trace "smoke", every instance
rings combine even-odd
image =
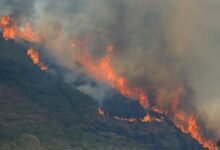
[[[195,0],[191,1],[185,1],[178,6],[177,8],[179,12],[177,13],[172,22],[171,29],[167,31],[170,33],[168,37],[170,40],[171,50],[175,51],[175,54],[178,55],[179,60],[181,60],[182,66],[187,72],[188,83],[192,88],[194,92],[195,96],[193,101],[199,112],[202,117],[206,118],[206,122],[209,127],[216,129],[216,135],[219,139],[220,135],[220,129],[219,127],[220,119],[218,119],[218,115],[220,114],[219,107],[220,102],[219,97],[220,99],[218,90],[220,85],[219,82],[220,73],[218,69],[217,69],[220,63],[218,57],[220,53],[219,49],[220,45],[217,41],[219,40],[220,27],[220,23],[217,19],[220,14],[219,8],[220,4],[217,0],[205,1],[198,1]]]
[[[219,92],[220,86],[220,50],[220,46],[219,42],[220,36],[220,22],[218,17],[220,16],[220,4],[219,0],[182,0],[178,1],[172,0],[139,0],[135,1],[131,0],[74,0],[70,1],[46,0],[26,0],[18,1],[14,0],[6,1],[1,0],[0,3],[0,15],[13,15],[18,19],[20,24],[27,21],[31,22],[35,31],[40,35],[47,37],[43,43],[47,51],[56,62],[65,68],[72,71],[72,82],[77,81],[80,77],[82,70],[75,62],[72,57],[73,53],[70,50],[70,44],[75,38],[88,42],[89,49],[93,56],[97,58],[104,55],[105,46],[112,42],[115,46],[112,64],[119,74],[125,76],[128,80],[130,86],[141,86],[149,96],[151,103],[156,103],[162,108],[166,108],[171,107],[170,102],[176,96],[176,91],[180,86],[183,90],[181,105],[180,109],[187,112],[193,111],[197,110],[199,116],[204,119],[208,128],[215,130],[216,138],[220,138],[219,118],[220,110],[220,96]],[[106,94],[110,90],[102,83],[95,86],[88,84],[82,85],[77,88],[99,100],[103,100]]]

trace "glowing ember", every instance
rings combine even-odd
[[[113,118],[117,120],[122,121],[132,122],[136,122],[136,119],[134,118],[125,118],[114,116]]]
[[[41,63],[39,59],[39,55],[37,51],[32,48],[29,48],[27,51],[27,55],[30,57],[33,62],[33,64],[38,65],[41,70],[44,71],[48,70],[48,67],[42,63]]]
[[[147,115],[142,119],[140,120],[143,122],[148,122],[152,120],[151,116],[147,113]]]
[[[164,119],[163,118],[153,117],[152,118],[148,112],[145,117],[142,119],[139,120],[144,123],[153,121],[160,122]],[[138,120],[135,118],[131,118],[133,117],[129,118],[122,117],[116,116],[112,116],[112,118],[113,118],[120,121],[132,122],[136,122]],[[102,116],[105,116],[104,110],[102,108],[98,108],[98,114]]]
[[[39,66],[39,68],[43,71],[47,71],[48,69],[48,68],[45,64],[41,63],[37,65]]]
[[[159,118],[160,117],[153,116],[153,117],[149,115],[151,114],[147,113],[144,118],[141,119],[141,122],[149,122],[153,121],[160,122],[163,120],[163,117]]]
[[[103,109],[102,108],[98,108],[98,114],[102,116],[106,115],[105,114]]]

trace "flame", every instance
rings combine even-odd
[[[142,107],[146,108],[149,106],[147,97],[142,89],[140,88],[135,87],[135,88],[128,87],[128,83],[126,79],[123,77],[117,74],[115,70],[112,67],[110,63],[111,59],[111,55],[113,51],[114,48],[112,44],[106,48],[107,53],[104,57],[100,59],[95,61],[93,60],[92,59],[89,53],[88,53],[85,49],[83,53],[78,55],[77,60],[94,79],[103,81],[109,84],[112,88],[117,90],[120,94],[129,98],[138,100]]]
[[[38,52],[33,49],[34,48],[30,48],[27,50],[27,54],[32,60],[35,65],[39,64],[39,57]]]
[[[31,23],[27,23],[22,27],[18,28],[14,20],[15,19],[8,16],[2,16],[1,19],[0,24],[0,28],[2,28],[3,32],[3,37],[5,40],[16,39],[23,40],[35,43],[40,43],[42,40],[42,38],[33,32],[31,27],[30,24]]]
[[[144,118],[141,119],[141,122],[150,122],[153,121],[160,122],[165,118],[161,117],[161,118],[154,116],[153,117],[149,115],[151,114],[147,113],[144,117]]]
[[[136,118],[126,118],[115,116],[113,116],[111,117],[117,120],[131,122],[136,122]],[[105,116],[105,112],[104,112],[103,108],[98,108],[98,114],[101,116]]]
[[[141,106],[145,108],[149,108],[153,111],[157,113],[164,114],[164,115],[169,113],[168,112],[174,113],[174,117],[173,119],[175,126],[185,133],[188,133],[205,148],[207,148],[210,150],[217,150],[217,149],[214,145],[211,140],[207,140],[203,138],[198,125],[195,119],[193,122],[191,117],[191,119],[180,113],[179,112],[178,107],[180,103],[180,100],[182,95],[183,89],[180,87],[177,88],[174,94],[174,97],[171,102],[171,109],[169,110],[163,110],[156,106],[149,107],[147,97],[144,92],[143,89],[139,88],[133,88],[129,87],[126,79],[122,76],[118,75],[114,69],[112,67],[110,62],[111,60],[112,53],[114,49],[113,45],[109,45],[106,49],[107,52],[105,56],[97,60],[93,60],[91,56],[86,49],[81,54],[77,55],[78,62],[82,65],[85,69],[94,79],[104,81],[109,84],[112,88],[116,89],[122,95],[132,99],[137,99],[141,105]],[[147,115],[139,121],[143,122],[147,122],[154,121],[161,122],[163,118],[154,117],[152,118],[148,113]],[[115,119],[123,121],[127,121],[134,122],[135,119],[130,118],[126,118],[114,117]]]
[[[18,34],[19,38],[30,42],[36,43],[40,43],[42,40],[42,38],[40,37],[32,31],[30,24],[31,23],[26,23],[25,25],[19,33],[18,31]]]
[[[14,23],[14,19],[9,17],[10,16],[2,16],[1,18],[0,25],[1,29],[2,27],[3,33],[3,37],[5,40],[14,39],[16,38],[17,30],[17,28],[15,24]]]
[[[14,39],[18,39],[28,41],[34,43],[39,43],[43,40],[38,35],[33,32],[29,23],[26,23],[24,27],[19,30],[14,20],[14,18],[7,16],[2,16],[0,22],[0,28],[2,28],[3,32],[3,38],[6,40]],[[34,64],[39,66],[39,67],[42,71],[46,71],[48,68],[48,67],[39,61],[39,56],[37,51],[36,51],[32,48],[31,48],[27,50],[27,54],[32,60]]]
[[[144,123],[153,121],[160,122],[164,119],[161,117],[162,118],[156,117],[151,117],[149,113],[147,113],[146,116],[145,116],[141,119],[139,120]],[[137,119],[133,117],[129,118],[122,117],[116,116],[112,116],[112,118],[113,118],[120,121],[132,122],[136,122],[137,120]],[[104,112],[103,108],[98,108],[98,114],[101,116],[105,116],[106,114]]]
[[[175,114],[175,117],[173,117],[177,120],[174,120],[174,122],[177,128],[179,128],[182,132],[190,134],[192,138],[193,138],[200,144],[205,148],[209,149],[210,150],[218,150],[218,149],[215,145],[211,140],[208,140],[203,137],[202,138],[201,131],[201,130],[195,117],[192,115],[188,117],[187,117],[183,114]]]
[[[195,139],[206,148],[213,150],[215,150],[215,146],[213,144],[211,140],[207,140],[202,137],[201,138],[200,132],[201,132],[196,120],[194,116],[190,116],[192,117],[189,117],[188,122],[188,131],[194,139]]]
[[[181,96],[183,93],[183,89],[180,85],[176,90],[174,96],[174,97],[171,102],[171,112],[174,113],[173,120],[174,123],[177,128],[181,130],[181,132],[185,133],[190,134],[192,138],[193,138],[200,144],[205,148],[209,149],[210,150],[218,150],[218,149],[212,141],[203,137],[201,133],[202,133],[196,118],[194,114],[186,115],[179,111],[181,110],[178,109],[180,102]]]
[[[147,115],[142,119],[140,120],[143,122],[149,122],[153,119],[151,117],[147,112]]]
[[[30,48],[27,50],[27,54],[31,59],[33,63],[33,64],[38,65],[39,68],[43,71],[47,71],[48,69],[48,68],[45,64],[41,63],[39,59],[39,55],[37,51],[32,48]]]

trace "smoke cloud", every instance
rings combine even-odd
[[[157,103],[162,108],[170,107],[169,103],[175,96],[177,87],[183,88],[183,94],[180,109],[187,111],[192,111],[191,108],[198,111],[198,115],[205,120],[207,127],[215,131],[215,137],[220,139],[220,121],[219,117],[220,111],[220,58],[220,23],[219,19],[220,13],[220,0],[182,0],[178,1],[174,0],[136,0],[79,0],[66,1],[52,0],[24,0],[20,1],[14,0],[0,0],[0,15],[12,15],[16,17],[21,24],[27,21],[31,22],[35,31],[40,35],[44,35],[49,38],[44,40],[44,45],[47,52],[58,64],[71,71],[73,76],[72,81],[78,80],[83,71],[73,60],[72,53],[69,49],[69,45],[75,37],[82,40],[88,39],[89,51],[96,57],[105,55],[105,46],[112,42],[115,46],[112,64],[118,73],[126,77],[129,81],[129,85],[142,87],[149,96],[152,103]],[[101,83],[98,87],[87,84],[77,87],[81,90],[99,100],[103,100],[109,89]],[[86,77],[85,81],[89,80]]]

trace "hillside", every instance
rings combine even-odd
[[[183,134],[177,129],[173,125],[168,119],[161,122],[155,122],[145,123],[139,122],[133,123],[116,120],[109,116],[105,117],[98,115],[97,111],[98,105],[93,99],[74,89],[69,85],[65,83],[58,77],[49,72],[42,72],[37,66],[33,65],[31,61],[26,55],[27,46],[24,44],[18,44],[12,41],[4,41],[0,38],[0,149],[3,150],[162,150],[202,150],[201,146],[187,134]],[[117,99],[123,99],[123,97],[116,96],[114,102],[116,106]]]

